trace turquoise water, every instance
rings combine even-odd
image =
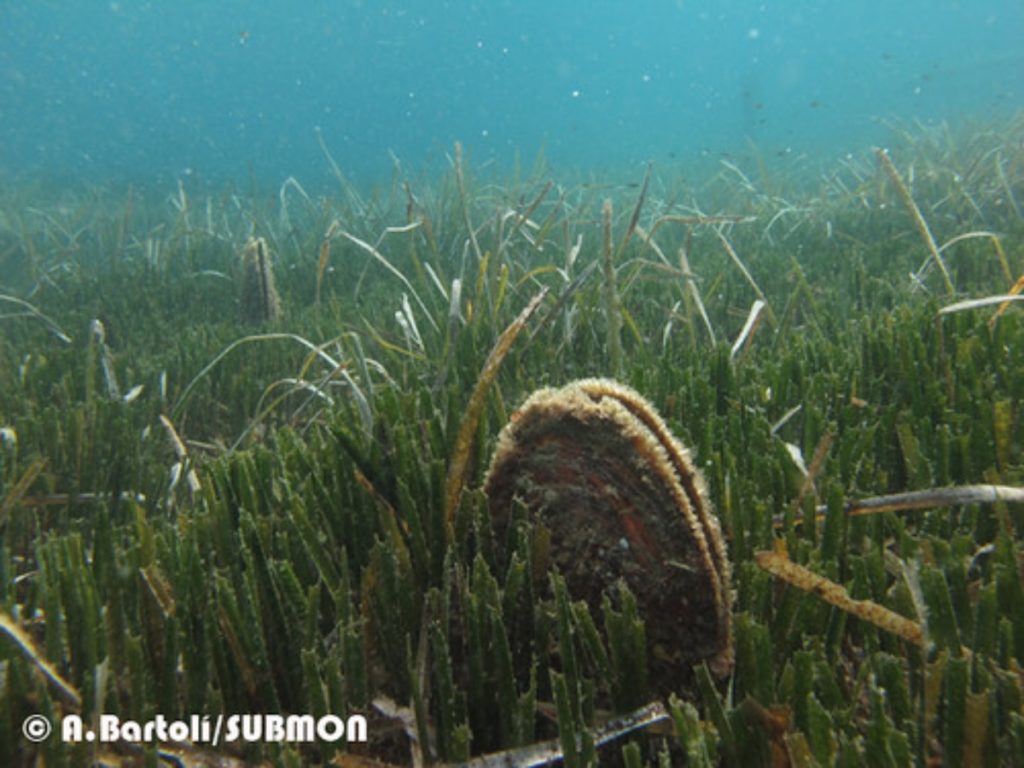
[[[404,2],[240,0],[157,2],[66,0],[0,1],[0,179],[81,177],[166,183],[191,173],[216,183],[251,180],[276,185],[292,174],[313,188],[330,181],[317,130],[347,176],[370,184],[390,179],[396,158],[405,172],[441,166],[456,139],[462,142],[474,166],[532,164],[540,152],[553,167],[599,173],[652,161],[661,167],[757,149],[767,155],[801,153],[831,157],[886,141],[886,121],[990,121],[1024,106],[1024,4],[1020,0],[808,2],[561,1],[477,2],[410,0]]]

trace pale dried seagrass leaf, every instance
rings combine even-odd
[[[691,665],[705,659],[718,675],[728,674],[733,664],[730,568],[719,524],[712,510],[702,478],[688,452],[673,435],[651,404],[635,391],[608,379],[583,379],[559,389],[544,388],[532,394],[501,432],[485,484],[500,552],[510,541],[509,523],[516,500],[528,507],[533,525],[551,531],[551,562],[563,573],[573,597],[586,600],[593,610],[599,610],[602,598],[621,577],[635,595],[646,626],[651,677],[657,687],[671,690],[690,681]]]
[[[927,639],[922,625],[870,600],[858,600],[851,597],[845,587],[824,577],[789,559],[784,551],[759,551],[754,554],[755,563],[765,571],[803,591],[814,594],[826,602],[918,646],[927,647]]]

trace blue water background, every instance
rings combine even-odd
[[[249,180],[276,185],[292,174],[312,189],[330,183],[330,172],[317,140],[318,129],[346,176],[369,185],[391,178],[396,157],[405,171],[444,166],[455,140],[461,140],[475,167],[510,168],[518,157],[527,166],[542,152],[551,168],[598,173],[632,169],[651,159],[657,167],[756,148],[766,155],[800,152],[828,156],[866,148],[890,136],[885,121],[999,121],[1024,106],[1024,1],[820,0],[701,2],[662,0],[531,0],[374,2],[370,0],[183,0],[156,2],[77,0],[0,1],[0,180],[79,178],[164,183],[193,173],[214,184]]]

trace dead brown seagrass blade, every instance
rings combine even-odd
[[[621,578],[628,584],[645,619],[652,680],[667,691],[689,682],[691,665],[705,659],[719,676],[732,670],[732,654],[730,567],[718,522],[711,508],[702,478],[689,455],[648,401],[632,389],[607,379],[584,379],[558,389],[545,388],[534,392],[513,416],[500,435],[485,484],[498,543],[508,542],[514,502],[519,501],[529,509],[532,522],[550,531],[550,559],[565,577],[571,594],[598,609],[603,594]]]

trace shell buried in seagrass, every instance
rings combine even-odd
[[[685,448],[670,432],[651,404],[635,391],[608,379],[583,379],[559,389],[544,388],[533,393],[501,432],[485,485],[498,544],[507,543],[514,502],[519,501],[528,508],[532,524],[550,531],[550,560],[564,576],[573,598],[586,600],[593,611],[599,609],[603,594],[623,578],[636,598],[646,626],[650,676],[657,689],[687,681],[693,664],[705,660],[719,677],[732,669],[730,567],[718,522],[710,506],[702,478]]]

